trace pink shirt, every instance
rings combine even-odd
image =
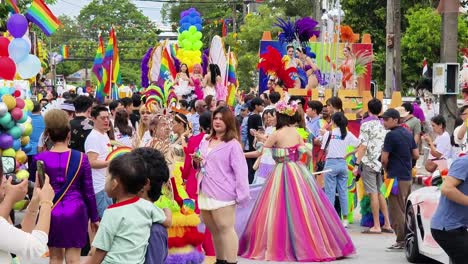
[[[200,150],[203,161],[203,171],[202,176],[198,178],[199,184],[199,191],[209,197],[221,201],[236,201],[236,203],[241,205],[249,200],[248,170],[246,160],[240,144],[236,139],[226,142],[221,142],[208,152],[209,141],[203,139],[200,145]]]

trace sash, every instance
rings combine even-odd
[[[53,210],[57,204],[61,201],[76,178],[80,170],[82,162],[83,157],[83,153],[75,150],[70,150],[70,153],[69,158],[67,162],[66,171],[67,181],[62,187],[60,191],[55,194],[53,201],[54,205],[52,208]]]

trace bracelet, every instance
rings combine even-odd
[[[52,208],[54,204],[52,203],[54,202],[50,201],[44,200],[45,201],[41,201],[40,200],[39,205],[41,208],[44,203],[45,203],[45,204],[50,206]]]

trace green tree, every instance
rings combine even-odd
[[[405,34],[402,39],[402,48],[403,74],[404,85],[409,88],[411,84],[416,83],[420,79],[422,68],[421,63],[426,56],[429,66],[440,61],[440,42],[441,16],[432,8],[427,8],[413,8],[408,11],[406,18],[408,25]],[[466,18],[459,16],[458,21],[458,37],[459,49],[468,43],[468,22]]]
[[[91,68],[98,44],[98,37],[101,32],[105,46],[107,45],[108,35],[111,26],[114,26],[118,43],[120,59],[120,67],[123,83],[139,83],[140,79],[140,61],[147,49],[157,41],[157,35],[159,32],[155,24],[142,14],[136,6],[128,0],[93,0],[91,3],[81,10],[80,15],[75,19],[68,17],[61,17],[63,26],[51,37],[50,41],[51,51],[59,51],[60,45],[67,45],[69,49],[70,60],[67,60],[59,64],[57,68],[57,73],[70,74],[82,68]]]
[[[276,36],[280,29],[272,26],[276,22],[277,18],[283,16],[283,11],[278,8],[271,8],[266,5],[262,5],[256,14],[251,13],[245,17],[244,24],[240,26],[240,30],[236,37],[235,33],[227,36],[226,42],[238,56],[238,66],[237,73],[240,84],[240,88],[244,90],[248,90],[252,87],[257,86],[257,73],[258,75],[257,65],[259,61],[259,45],[264,31],[271,31],[272,36]]]

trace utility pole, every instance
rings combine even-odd
[[[401,63],[401,0],[393,0],[393,4],[394,12],[393,11],[394,19],[394,74],[394,85],[396,86],[393,88],[397,91],[401,91],[402,80]]]
[[[394,5],[393,0],[387,0],[387,10],[386,33],[386,70],[385,93],[385,97],[390,98],[393,90],[393,86],[394,64],[394,12],[393,14],[394,9]]]
[[[458,46],[458,19],[459,5],[458,0],[441,0],[439,4],[438,10],[442,17],[441,36],[441,50],[440,59],[441,63],[451,62],[455,63],[457,62]],[[447,129],[450,134],[453,130],[456,117],[457,107],[457,95],[440,95],[440,114],[443,115],[447,122]]]

